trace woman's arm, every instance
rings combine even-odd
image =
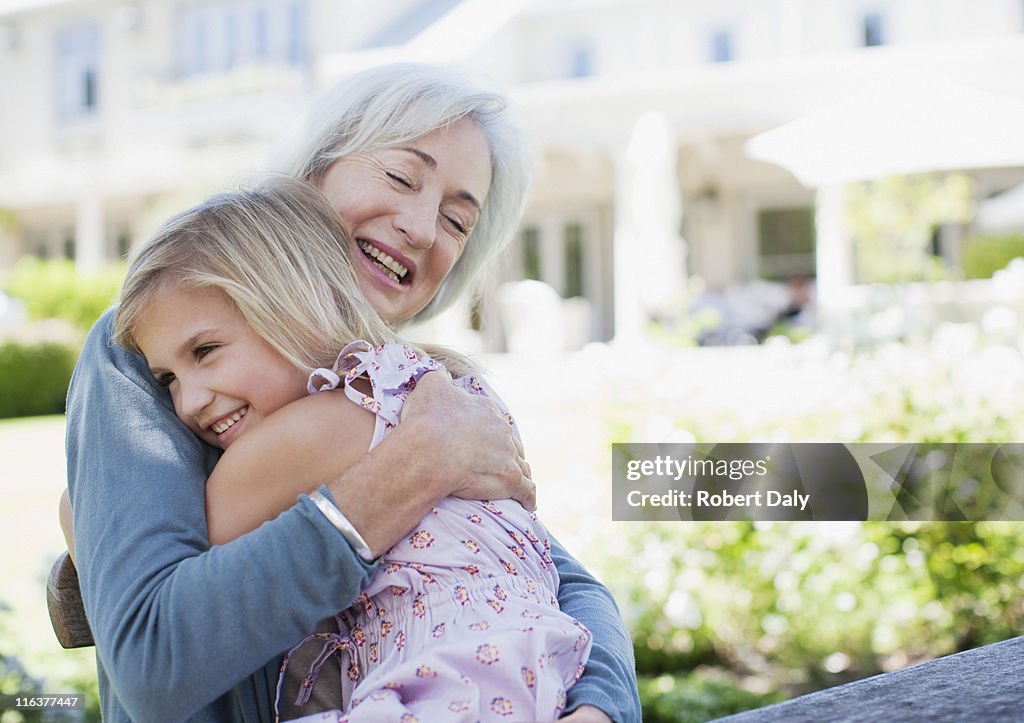
[[[553,538],[551,553],[560,577],[558,600],[561,609],[584,624],[593,634],[592,650],[583,675],[567,693],[567,713],[582,706],[591,705],[601,710],[617,723],[633,723],[641,720],[641,710],[637,686],[633,647],[611,593],[598,581]]]
[[[218,456],[202,444],[176,419],[169,397],[152,379],[143,359],[114,346],[110,338],[112,312],[107,312],[90,333],[73,378],[68,400],[67,457],[78,567],[85,606],[95,636],[107,719],[163,720],[187,718],[214,701],[311,630],[317,621],[353,600],[371,571],[308,497],[253,532],[209,550],[204,499],[205,481]],[[482,434],[488,447],[498,448],[509,435],[504,422],[474,416],[475,407],[440,390],[440,406],[428,394],[410,408],[420,411],[330,485],[334,499],[376,550],[388,547],[374,529],[393,529],[392,513],[372,497],[383,490],[406,491],[402,515],[418,521],[434,502],[452,492],[450,480],[469,475],[465,439]],[[529,481],[523,482],[516,463],[505,461],[505,486],[531,494]],[[438,428],[430,409],[448,410],[462,404],[453,421],[457,434]],[[460,426],[467,418],[476,428]]]

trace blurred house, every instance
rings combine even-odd
[[[272,141],[315,93],[356,68],[400,58],[459,63],[493,77],[509,88],[539,148],[539,176],[533,199],[503,274],[505,280],[534,279],[547,283],[562,299],[576,298],[573,338],[595,340],[636,336],[648,317],[674,302],[690,278],[699,277],[708,289],[817,276],[815,193],[778,166],[752,160],[743,150],[744,141],[891,75],[923,69],[987,89],[1024,97],[1024,5],[1016,0],[380,0],[5,0],[0,6],[0,269],[24,255],[68,256],[85,270],[122,255],[167,215],[211,192],[236,183],[261,164]],[[988,195],[1024,181],[1024,168],[978,171],[979,194]]]

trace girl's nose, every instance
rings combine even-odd
[[[173,400],[178,416],[187,422],[198,421],[203,411],[214,400],[214,394],[204,385],[184,380],[178,377],[177,393]]]

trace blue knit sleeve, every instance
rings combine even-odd
[[[80,583],[108,693],[103,703],[105,719],[154,721],[217,718],[215,701],[311,630],[315,623],[353,600],[371,571],[307,497],[273,521],[228,544],[208,549],[203,486],[217,453],[199,442],[176,417],[168,394],[154,382],[142,358],[124,351],[111,342],[112,312],[107,311],[89,335],[73,377],[68,399],[66,448]],[[242,709],[261,708],[265,703],[235,700]]]
[[[616,723],[632,723],[641,721],[641,710],[637,687],[633,647],[611,593],[599,582],[553,538],[551,538],[553,559],[560,576],[558,600],[561,609],[586,625],[593,635],[593,644],[583,677],[568,691],[566,713],[586,703],[602,710]]]

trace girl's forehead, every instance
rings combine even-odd
[[[214,316],[228,318],[241,317],[240,311],[227,295],[220,289],[210,286],[168,283],[163,283],[155,288],[149,298],[141,308],[136,325],[136,337],[149,326],[156,325],[186,326],[191,323],[198,322],[200,318]]]

